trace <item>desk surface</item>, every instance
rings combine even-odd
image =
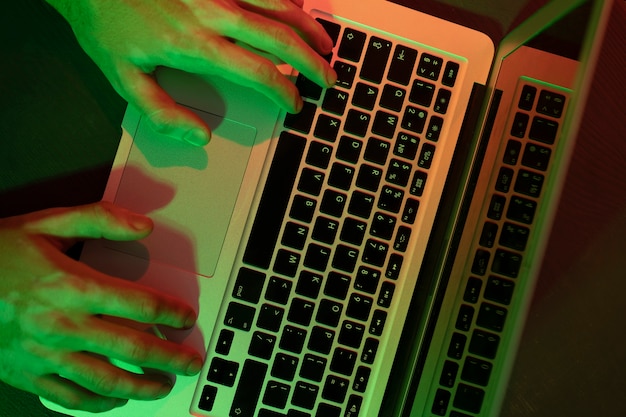
[[[626,305],[621,295],[626,293],[626,114],[623,102],[626,86],[623,70],[626,66],[626,1],[616,0],[570,170],[504,405],[502,416],[626,416],[626,380],[619,371],[626,370],[626,358],[624,354]],[[3,55],[0,71],[0,217],[52,206],[79,204],[100,199],[121,132],[120,125],[125,105],[77,45],[68,26],[52,11],[37,0],[5,1],[0,7],[0,39]],[[502,33],[524,14],[535,8],[537,2],[482,0],[472,2],[473,12],[451,7],[441,9],[460,15],[476,15],[478,10],[489,10],[489,14],[475,19],[478,25],[487,23],[492,34]],[[41,406],[35,397],[0,383],[0,416],[60,416]],[[424,0],[424,5],[437,12],[439,5],[431,0]],[[461,4],[465,2],[448,0],[440,3]]]

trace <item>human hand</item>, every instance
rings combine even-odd
[[[51,209],[0,220],[0,379],[16,387],[33,393],[68,408],[99,412],[121,406],[129,399],[149,400],[167,396],[173,385],[165,373],[195,375],[202,367],[202,357],[192,349],[102,318],[107,316],[125,319],[140,323],[157,324],[180,328],[191,328],[197,316],[189,306],[172,297],[134,283],[104,275],[62,253],[79,239],[135,240],[147,236],[152,230],[151,220],[108,203],[97,203],[80,207]],[[162,371],[164,375],[138,375],[113,366],[107,358],[117,359],[130,364]]]
[[[319,54],[328,54],[332,49],[332,42],[320,24],[301,9],[304,0],[46,0],[69,21],[81,46],[100,68],[121,96],[144,112],[154,129],[163,134],[187,141],[196,145],[206,145],[210,136],[209,128],[196,114],[177,105],[167,93],[158,86],[152,74],[158,66],[174,68],[212,79],[218,76],[262,92],[287,111],[295,113],[301,109],[302,101],[295,86],[283,76],[272,61],[251,50],[263,51],[291,65],[320,86],[332,86],[337,78],[335,72]]]

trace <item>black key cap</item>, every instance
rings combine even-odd
[[[340,236],[341,241],[355,245],[360,246],[363,241],[367,227],[367,224],[351,217],[347,217],[344,221]]]
[[[474,308],[471,306],[463,304],[460,307],[455,326],[459,330],[464,331],[468,331],[471,325],[474,314]]]
[[[521,265],[522,260],[522,256],[516,253],[500,249],[498,249],[494,256],[494,260],[492,266],[492,271],[497,274],[503,275],[511,278],[515,278],[518,276]]]
[[[458,385],[453,402],[453,406],[462,410],[477,414],[480,412],[485,393],[483,390],[478,388],[461,383]]]
[[[309,229],[307,226],[300,225],[292,222],[288,222],[285,227],[281,241],[282,244],[291,248],[300,250],[304,248]]]
[[[319,86],[309,79],[302,74],[299,74],[295,84],[301,96],[305,98],[309,98],[313,100],[319,100],[321,96],[323,89],[321,86]]]
[[[346,408],[345,417],[358,417],[362,405],[363,397],[353,394],[350,395],[346,404]]]
[[[503,163],[510,165],[516,165],[519,159],[521,152],[521,142],[512,139],[508,141],[506,149],[503,158]]]
[[[442,84],[449,87],[453,87],[456,81],[460,67],[458,63],[450,61],[446,65],[443,74],[442,80]]]
[[[322,107],[326,111],[339,115],[342,115],[344,112],[349,99],[349,94],[345,91],[334,88],[331,88],[326,91]]]
[[[327,299],[321,299],[316,316],[316,320],[318,323],[327,325],[331,327],[337,327],[340,319],[342,310],[344,305]]]
[[[443,120],[440,116],[433,115],[430,119],[425,135],[426,139],[436,142],[439,138],[441,131],[443,127]]]
[[[411,160],[415,159],[417,152],[419,144],[419,138],[410,134],[401,132],[397,136],[396,140],[396,144],[394,148],[394,154]]]
[[[251,327],[255,312],[255,308],[234,302],[230,302],[228,307],[224,321],[224,325],[246,331],[249,331]]]
[[[409,97],[409,101],[424,107],[430,107],[436,90],[435,85],[421,80],[415,80],[412,85],[411,91]]]
[[[312,299],[316,299],[320,292],[323,278],[321,275],[305,270],[300,273],[297,285],[295,291],[298,294]]]
[[[380,310],[375,310],[372,316],[372,320],[368,330],[369,334],[376,336],[381,336],[383,332],[386,321],[387,316],[387,312]]]
[[[320,403],[315,414],[315,417],[341,417],[341,408],[338,407],[330,404],[324,403]]]
[[[298,183],[298,190],[302,192],[316,196],[320,194],[321,190],[324,180],[325,175],[322,172],[308,168],[303,168],[300,179]]]
[[[470,277],[467,282],[464,294],[463,300],[469,303],[475,304],[478,300],[482,286],[482,280],[475,277]]]
[[[402,266],[403,260],[403,256],[396,253],[392,253],[389,259],[389,263],[385,272],[385,277],[391,279],[395,280],[399,278],[399,274]]]
[[[321,114],[319,117],[314,130],[314,137],[325,140],[331,142],[335,142],[337,138],[340,128],[341,121],[334,117],[329,116],[325,114]]]
[[[365,246],[362,259],[365,262],[378,267],[382,267],[384,265],[388,251],[389,245],[372,239],[368,239]]]
[[[385,308],[389,308],[395,291],[395,284],[385,280],[381,286],[381,290],[377,302],[377,306]]]
[[[274,249],[286,210],[306,143],[305,139],[299,136],[284,132],[280,136],[272,163],[250,235],[243,258],[243,262],[265,269],[269,268]]]
[[[288,313],[287,317],[287,321],[304,326],[308,326],[311,320],[315,306],[313,302],[303,299],[299,298],[294,298],[291,302],[291,306]]]
[[[219,336],[218,341],[215,348],[215,352],[224,355],[228,355],[232,346],[234,336],[234,332],[230,330],[226,329],[222,329]]]
[[[349,290],[350,285],[351,281],[349,276],[341,274],[332,270],[328,275],[324,289],[324,294],[331,297],[341,300],[345,299]]]
[[[344,130],[348,133],[353,134],[360,137],[364,137],[367,133],[371,117],[369,114],[354,109],[350,109],[347,114],[346,122]]]
[[[417,75],[427,78],[431,80],[437,80],[442,69],[443,65],[443,59],[429,54],[423,53],[418,66]]]
[[[378,96],[379,90],[377,87],[373,86],[360,82],[359,81],[356,85],[352,102],[353,105],[369,110],[372,110],[374,107]]]
[[[202,393],[198,406],[201,409],[207,411],[212,411],[217,393],[217,387],[210,385],[204,385]]]
[[[551,153],[551,149],[531,143],[528,143],[525,148],[524,153],[522,159],[522,165],[543,171],[546,171],[550,161]]]
[[[392,45],[389,41],[373,36],[372,36],[369,41],[360,74],[361,78],[379,84],[382,80],[383,76],[391,50]]]
[[[437,389],[431,410],[432,413],[439,416],[443,416],[446,415],[449,406],[451,395],[449,391],[442,389]]]
[[[506,319],[507,313],[506,308],[497,306],[489,303],[482,303],[478,314],[476,323],[479,326],[490,330],[499,332],[502,331]]]
[[[284,309],[280,307],[275,306],[268,304],[263,304],[261,307],[259,316],[257,320],[257,326],[261,328],[276,332],[279,330],[284,314]]]
[[[508,219],[519,222],[527,224],[532,224],[537,206],[537,202],[520,197],[512,198],[506,215]]]
[[[399,121],[399,117],[395,114],[388,113],[383,111],[377,111],[372,128],[372,132],[377,135],[390,139],[395,135],[396,128]]]
[[[339,143],[336,156],[337,158],[350,163],[355,164],[358,162],[362,148],[363,148],[363,142],[360,140],[352,138],[346,136],[342,136]]]
[[[506,305],[510,304],[512,297],[514,289],[515,284],[513,281],[493,276],[491,276],[488,281],[485,290],[484,298],[502,304]]]
[[[361,392],[362,393],[366,391],[367,386],[371,372],[370,368],[363,366],[359,366],[356,372],[353,384],[353,390],[357,392]]]
[[[290,390],[290,386],[276,381],[269,381],[266,388],[262,401],[263,404],[274,407],[282,409],[286,406],[288,397]],[[259,415],[261,416],[261,412]]]
[[[243,267],[239,269],[232,296],[252,303],[257,303],[260,298],[261,292],[263,288],[265,280],[265,274],[248,268]]]
[[[462,358],[464,351],[465,346],[467,342],[467,337],[463,334],[455,332],[452,336],[451,339],[450,345],[449,345],[447,354],[450,358],[454,359],[458,359]]]
[[[504,193],[508,192],[512,184],[514,175],[514,171],[512,169],[505,167],[501,167],[499,171],[498,177],[495,186],[496,190]]]
[[[280,348],[294,353],[300,353],[304,345],[306,334],[306,330],[291,326],[288,325],[284,327],[279,344]]]
[[[381,212],[377,212],[374,216],[370,229],[370,233],[374,236],[387,240],[390,240],[392,236],[395,229],[396,219],[393,217],[385,214]]]
[[[369,194],[364,193],[359,191],[353,191],[350,202],[348,208],[348,212],[353,215],[363,218],[368,219],[370,215],[373,208],[375,197]]]
[[[435,146],[429,143],[424,143],[418,161],[417,165],[421,168],[425,169],[429,169],[432,163],[434,157],[435,151]]]
[[[356,181],[356,185],[360,188],[374,192],[376,192],[380,183],[382,176],[383,172],[381,168],[367,164],[363,164],[360,169]]]
[[[343,403],[345,399],[350,384],[348,380],[344,378],[337,376],[333,375],[329,375],[326,379],[322,393],[322,398],[335,402],[339,403]]]
[[[311,331],[311,336],[307,346],[310,350],[324,354],[329,354],[331,350],[335,335],[334,330],[323,328],[315,325]],[[321,381],[321,375],[320,378]]]
[[[525,135],[529,122],[529,118],[528,114],[524,113],[518,112],[515,116],[511,130],[511,135],[516,137],[523,138]]]
[[[487,386],[493,365],[489,362],[473,357],[466,357],[461,376],[464,381],[483,386]]]
[[[489,248],[493,247],[497,235],[498,229],[498,224],[487,221],[484,225],[481,234],[479,241],[479,244],[484,247]]]
[[[356,263],[358,259],[359,253],[358,249],[353,248],[345,245],[340,245],[337,246],[332,262],[332,267],[340,270],[346,272],[351,273],[355,269]]]
[[[524,85],[518,104],[518,107],[523,110],[530,111],[533,107],[534,102],[536,97],[537,89],[536,87],[528,85]]]
[[[428,115],[426,111],[420,109],[412,106],[407,106],[404,113],[401,124],[402,128],[417,133],[422,133],[424,129]]]
[[[332,359],[330,365],[330,370],[333,372],[339,373],[347,376],[351,376],[354,369],[357,357],[357,353],[351,350],[344,349],[339,347],[334,350]]]
[[[374,301],[372,298],[364,295],[355,293],[351,295],[348,306],[346,312],[347,316],[358,320],[367,321]]]
[[[483,331],[479,329],[475,329],[472,335],[471,341],[468,349],[470,353],[491,359],[495,358],[500,339],[498,335]]]
[[[377,290],[381,275],[380,271],[365,266],[361,266],[358,271],[354,283],[354,288],[361,291],[371,294],[375,294]]]
[[[364,345],[361,357],[361,362],[368,364],[373,364],[377,351],[379,344],[378,340],[370,337],[366,339]],[[368,374],[369,376],[369,371]]]
[[[244,364],[240,380],[244,382],[238,385],[231,407],[230,415],[252,416],[255,412],[256,406],[259,399],[268,365],[252,360],[247,359]]]
[[[403,45],[397,45],[392,56],[389,71],[387,77],[390,81],[405,85],[408,85],[412,75],[417,56],[417,51]]]
[[[398,213],[399,212],[404,199],[404,191],[400,189],[385,185],[382,190],[379,201],[377,207],[394,213]]]
[[[218,357],[214,357],[211,362],[209,370],[207,374],[207,379],[218,384],[232,387],[234,384],[239,366],[237,362],[228,361]]]
[[[273,269],[273,272],[284,275],[290,277],[294,277],[297,271],[300,261],[301,255],[298,253],[290,251],[284,249],[280,249],[277,254],[277,255]]]
[[[507,222],[503,225],[503,229],[499,241],[500,245],[516,250],[520,251],[524,251],[526,247],[528,241],[530,230],[526,227]]]
[[[258,331],[253,334],[251,343],[248,352],[250,355],[258,357],[264,359],[270,359],[272,355],[274,347],[276,344],[276,336]]]
[[[277,353],[273,364],[271,372],[271,376],[282,379],[288,381],[293,381],[296,372],[297,366],[299,361],[298,358],[293,356],[282,353]]]
[[[290,217],[296,220],[302,221],[306,223],[310,223],[313,217],[315,210],[316,204],[316,200],[313,199],[306,196],[296,195],[294,198],[290,212]]]
[[[272,276],[269,281],[268,286],[266,290],[265,297],[268,301],[276,302],[285,305],[288,301],[290,293],[292,286],[292,282],[278,277]]]
[[[354,175],[355,171],[354,167],[352,166],[337,162],[334,162],[332,166],[328,181],[329,185],[345,190],[350,189]]]
[[[434,103],[433,110],[437,113],[442,114],[446,113],[450,102],[451,96],[451,91],[444,89],[439,89],[438,94],[437,92],[437,97]]]
[[[380,105],[385,108],[398,112],[401,110],[406,96],[406,90],[402,88],[388,84],[384,86],[383,91],[380,102]]]
[[[482,276],[486,273],[490,257],[490,252],[486,251],[487,250],[477,249],[472,266],[472,273]]]
[[[304,378],[317,382],[321,382],[323,377],[327,362],[326,358],[325,358],[310,354],[304,356],[303,363],[299,375]]]
[[[316,141],[312,141],[309,147],[306,158],[306,163],[324,169],[328,167],[330,159],[333,149],[330,145]]]
[[[456,377],[458,373],[459,367],[457,363],[452,361],[446,360],[443,367],[442,372],[440,379],[440,385],[448,388],[452,388],[456,382]]]
[[[356,75],[356,67],[352,65],[345,62],[340,61],[336,61],[333,66],[334,69],[337,75],[336,85],[343,88],[347,89],[351,89]]]
[[[402,221],[409,224],[413,224],[416,218],[417,212],[419,208],[419,201],[411,198],[409,198],[406,202],[405,206],[402,213]]]
[[[332,244],[333,243],[338,232],[339,227],[339,223],[337,220],[331,219],[323,216],[319,216],[316,220],[312,235],[312,238],[317,241],[328,244]]]
[[[321,212],[335,217],[340,217],[342,216],[347,199],[347,195],[333,190],[325,190],[320,209]]]
[[[537,105],[537,112],[556,118],[560,118],[563,112],[564,107],[565,103],[565,96],[560,94],[555,93],[547,90],[542,90],[539,96],[539,99]]]
[[[348,27],[344,30],[337,54],[339,57],[347,59],[354,62],[358,62],[360,60],[364,47],[366,39],[366,34],[360,31]]]
[[[491,199],[487,216],[491,219],[496,220],[500,220],[502,217],[504,209],[506,202],[506,198],[500,195],[494,194]]]
[[[315,244],[310,244],[307,250],[304,260],[304,266],[318,271],[324,272],[328,264],[330,257],[331,250],[327,247]]]
[[[549,144],[553,144],[556,139],[558,127],[558,123],[554,121],[540,117],[534,117],[529,133],[529,137],[534,140]]]
[[[316,399],[319,391],[319,386],[300,381],[296,385],[294,389],[294,393],[291,402],[293,405],[307,409],[312,410],[315,404]]]
[[[292,129],[305,134],[309,133],[311,129],[317,108],[315,104],[311,102],[305,101],[302,110],[296,114],[288,113],[285,118],[284,125],[287,128]]]
[[[545,179],[544,175],[535,173],[522,169],[521,169],[518,174],[515,184],[514,190],[519,193],[520,193],[534,197],[539,197]]]

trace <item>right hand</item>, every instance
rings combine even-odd
[[[165,397],[172,388],[172,383],[165,373],[193,375],[201,370],[203,356],[189,347],[162,340],[153,335],[101,318],[108,315],[140,323],[163,325],[181,329],[193,327],[197,314],[185,303],[173,297],[131,282],[108,276],[66,256],[63,251],[78,240],[91,239],[133,240],[143,238],[152,231],[152,222],[147,217],[133,213],[108,203],[97,203],[78,207],[50,209],[0,220],[0,379],[13,386],[33,393],[67,408],[97,412],[106,411],[124,404],[128,399],[149,400]],[[133,365],[160,370],[163,374],[140,375],[125,371],[111,364],[109,359],[117,359]]]

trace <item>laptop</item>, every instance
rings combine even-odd
[[[497,48],[486,34],[419,12],[407,1],[363,0],[359,1],[307,0],[304,8],[322,24],[336,44],[329,60],[340,76],[334,88],[322,89],[281,63],[279,68],[293,80],[306,102],[301,114],[286,114],[259,93],[218,79],[212,84],[185,73],[163,69],[156,74],[161,85],[182,105],[191,108],[211,126],[214,136],[206,148],[194,148],[152,132],[137,110],[129,106],[123,121],[123,133],[104,198],[155,219],[154,233],[143,241],[127,243],[100,241],[86,243],[81,260],[107,273],[141,283],[186,299],[200,313],[196,327],[186,332],[160,328],[165,337],[208,353],[200,376],[178,376],[171,395],[155,402],[132,402],[105,415],[238,417],[373,416],[498,416],[575,138],[599,44],[611,2],[595,0],[554,0],[508,34]],[[90,414],[65,410],[45,401],[47,407],[77,416]],[[117,364],[133,372],[144,371],[121,363]],[[570,28],[563,39],[561,25]]]

